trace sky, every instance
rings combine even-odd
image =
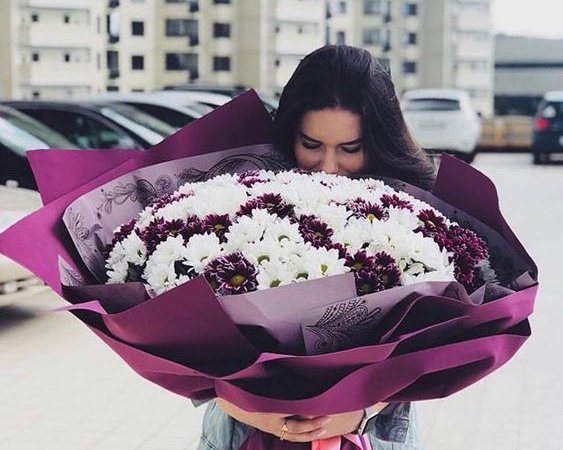
[[[493,5],[492,8],[494,28],[495,33],[502,33],[514,35],[527,35],[541,37],[563,38],[563,0],[492,0]]]

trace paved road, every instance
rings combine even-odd
[[[0,448],[4,450],[51,449],[63,450],[79,448],[99,450],[153,449],[158,450],[195,448],[203,410],[193,408],[186,400],[165,391],[137,376],[91,333],[68,313],[37,315],[40,310],[62,304],[54,295],[45,293],[20,300],[17,307],[0,308]],[[533,336],[515,358],[498,371],[470,388],[447,399],[418,403],[423,439],[428,450],[531,450],[563,450],[563,364],[561,360],[563,309],[561,297],[557,292],[561,265],[556,259],[563,251],[563,165],[532,167],[528,154],[478,155],[476,166],[494,180],[499,190],[502,210],[516,233],[524,243],[540,267],[541,288],[532,322]]]

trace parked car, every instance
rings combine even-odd
[[[214,109],[232,100],[232,97],[224,94],[209,92],[190,91],[176,90],[158,90],[151,93],[163,100],[168,101],[172,104],[184,106],[195,103],[203,105]]]
[[[408,91],[404,94],[402,101],[402,108],[406,121],[413,136],[421,147],[432,152],[445,152],[450,153],[467,162],[472,162],[475,156],[481,132],[481,123],[479,114],[473,109],[468,92],[452,89],[420,89]]]
[[[245,92],[248,88],[241,85],[221,86],[211,85],[189,84],[182,84],[178,85],[165,86],[165,91],[190,92],[205,92],[225,95],[233,98]],[[271,114],[276,111],[279,105],[279,100],[274,97],[258,91],[258,94],[268,112]]]
[[[25,154],[26,150],[52,148],[76,148],[76,145],[72,143],[55,131],[26,115],[11,108],[0,105],[0,184],[16,184],[24,188],[36,189],[36,184],[29,164]]]
[[[194,102],[181,105],[175,104],[168,98],[168,94],[164,97],[158,93],[129,93],[110,92],[88,97],[83,100],[92,103],[101,102],[115,104],[123,104],[131,106],[177,129],[182,127],[213,110],[212,107]]]
[[[533,164],[539,164],[549,162],[551,153],[563,153],[563,91],[553,91],[545,94],[539,105],[534,121],[532,142]]]
[[[20,294],[34,292],[38,290],[47,290],[43,287],[43,283],[38,279],[29,271],[7,257],[0,255],[0,306],[4,306],[15,301]],[[16,187],[11,187],[0,185],[0,233],[17,221],[41,206],[39,193],[35,191]]]
[[[163,139],[174,132],[175,128],[145,113],[127,105],[117,105],[101,103],[81,103],[45,101],[13,101],[4,103],[34,118],[49,127],[57,131],[80,148],[148,148],[155,145]]]

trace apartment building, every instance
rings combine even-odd
[[[207,84],[241,84],[254,87],[271,93],[281,89],[302,57],[309,52],[325,43],[326,0],[136,0],[109,1],[108,16],[108,65],[110,77],[107,89],[126,91],[160,88],[169,85],[191,82],[203,82]]]
[[[398,92],[421,87],[458,87],[469,91],[477,109],[485,115],[491,115],[493,107],[493,42],[490,7],[491,0],[4,0],[0,5],[0,58],[10,63],[0,67],[0,95],[7,97],[30,98],[66,97],[105,90],[118,90],[124,92],[150,90],[183,83],[195,83],[251,86],[270,94],[279,93],[303,56],[326,43],[349,44],[367,48],[389,66]]]
[[[106,85],[104,31],[103,23],[104,13],[104,2],[85,0],[3,0],[0,4],[0,91],[0,98],[54,98],[81,95],[104,90]]]
[[[453,87],[467,90],[470,94],[475,107],[484,115],[491,115],[493,110],[493,76],[494,72],[493,39],[490,6],[491,0],[331,0],[328,4],[328,39],[330,43],[354,45],[364,47],[390,67],[394,82],[399,94],[408,89],[418,88]]]

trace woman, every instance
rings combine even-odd
[[[384,68],[367,50],[346,46],[325,46],[308,55],[302,60],[284,89],[274,121],[275,145],[300,168],[350,176],[362,173],[396,178],[427,189],[431,187],[434,179],[433,166],[411,138],[402,115],[391,78]],[[410,403],[394,404],[377,404],[373,408],[330,416],[314,417],[294,417],[289,415],[247,412],[219,397],[209,405],[205,415],[200,449],[227,450],[239,448],[254,428],[292,442],[305,442],[358,432],[368,437],[374,449],[408,450],[421,448],[416,429],[414,410]]]

